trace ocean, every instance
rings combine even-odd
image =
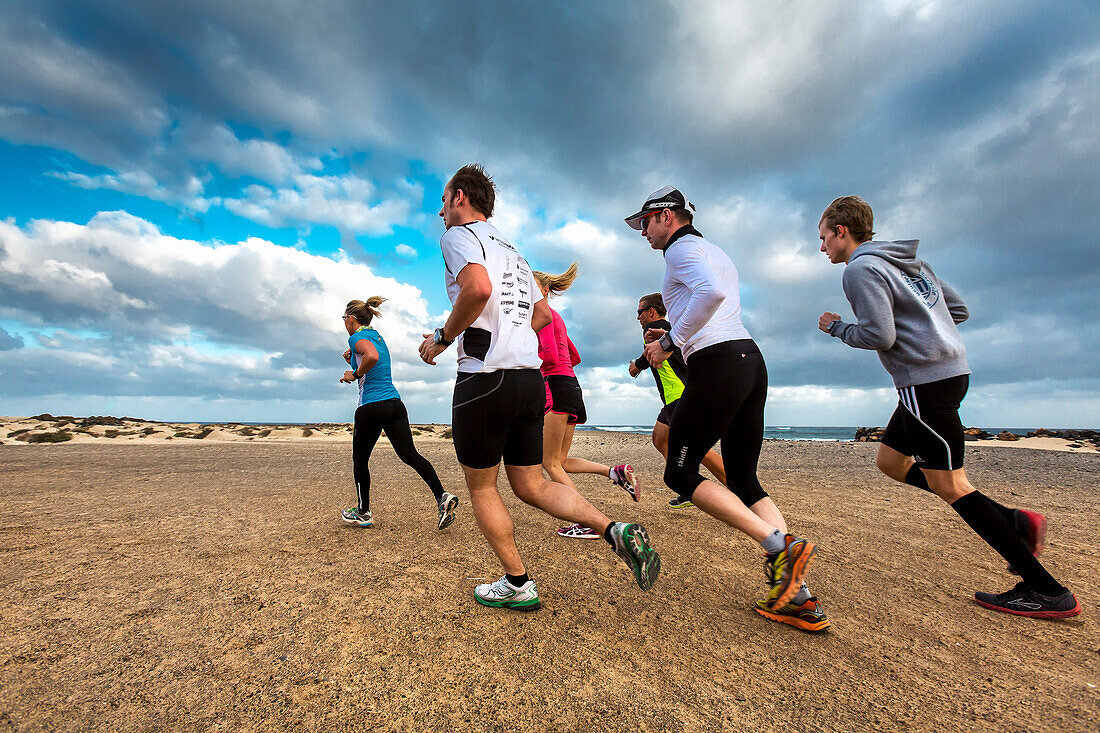
[[[828,442],[851,441],[855,434],[857,427],[811,426],[774,426],[765,428],[765,439],[797,440],[802,441],[824,441]],[[628,425],[618,426],[596,425],[585,425],[577,427],[577,431],[589,431],[622,432],[649,435],[652,430],[652,425]],[[1034,429],[1020,428],[1006,428],[1009,432],[1022,436]],[[1005,428],[992,429],[985,428],[994,435]]]

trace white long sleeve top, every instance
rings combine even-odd
[[[664,251],[666,270],[662,288],[662,295],[672,329],[670,336],[674,344],[680,347],[686,360],[696,351],[721,342],[751,338],[741,319],[738,271],[727,254],[692,227],[685,227],[674,234]]]

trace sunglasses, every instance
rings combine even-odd
[[[645,312],[651,309],[653,307],[649,307],[645,308],[639,309],[637,311],[637,315],[640,315]]]
[[[658,209],[642,216],[640,221],[641,231],[644,232],[646,231],[648,224],[648,219],[656,215],[663,213],[664,209]]]

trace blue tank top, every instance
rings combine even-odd
[[[375,348],[379,357],[378,362],[358,380],[359,392],[359,406],[400,397],[392,382],[390,353],[380,334],[372,328],[367,327],[352,334],[347,341],[351,350],[351,366],[353,371],[357,369],[359,355],[356,351],[356,343],[366,338]]]

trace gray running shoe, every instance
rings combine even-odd
[[[453,524],[455,517],[455,510],[459,499],[454,495],[448,492],[444,492],[438,506],[439,515],[438,526],[438,530],[444,530]]]
[[[693,502],[689,498],[678,496],[668,501],[668,503],[671,508],[678,509],[690,508],[694,506]]]
[[[363,512],[357,508],[344,509],[341,516],[344,522],[363,528],[371,527],[373,523],[372,513],[368,510]]]
[[[538,610],[541,606],[535,583],[532,579],[520,587],[513,586],[504,576],[494,582],[476,586],[474,593],[476,601],[483,605],[496,608],[505,608],[524,612]]]
[[[659,575],[661,563],[657,551],[650,546],[648,534],[643,526],[639,524],[617,522],[612,524],[611,533],[615,551],[629,566],[640,588],[646,592],[650,589]]]

